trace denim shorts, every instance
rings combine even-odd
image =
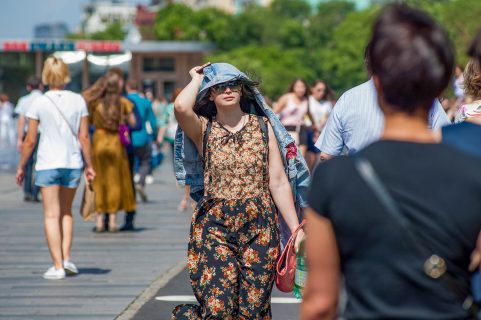
[[[61,168],[57,169],[39,170],[35,172],[35,184],[40,187],[58,186],[57,185],[69,188],[77,188],[80,182],[80,179],[82,175],[82,169],[76,169]]]

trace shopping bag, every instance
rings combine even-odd
[[[80,214],[83,220],[86,221],[93,220],[95,217],[95,193],[93,187],[93,183],[91,182],[86,181],[83,195],[80,210]]]

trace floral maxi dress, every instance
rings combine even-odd
[[[214,119],[207,140],[205,156],[204,196],[199,203],[193,216],[188,251],[188,265],[191,283],[194,293],[200,305],[179,305],[174,309],[172,319],[271,319],[270,298],[275,275],[275,267],[279,251],[279,231],[276,209],[269,191],[268,158],[268,136],[267,129],[262,131],[261,122],[268,120],[249,114],[245,127],[233,134]]]

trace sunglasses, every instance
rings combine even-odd
[[[242,83],[239,81],[229,81],[231,82],[227,82],[223,83],[213,86],[211,90],[216,94],[220,94],[224,93],[227,88],[234,92],[240,92],[242,88]]]

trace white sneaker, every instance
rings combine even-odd
[[[52,266],[43,274],[43,278],[45,279],[52,280],[58,280],[65,279],[66,277],[66,273],[64,269],[63,268],[59,269],[57,269],[53,266]]]
[[[140,174],[136,173],[134,176],[133,181],[134,179],[134,183],[136,183],[136,184],[140,182]]]
[[[79,273],[78,269],[77,268],[73,262],[66,260],[68,261],[64,261],[63,264],[66,274],[71,275],[75,275]]]
[[[145,178],[145,183],[149,185],[153,184],[154,180],[154,177],[151,175],[147,175]]]

